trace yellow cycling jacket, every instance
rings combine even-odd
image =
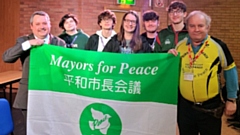
[[[229,70],[235,67],[235,64],[231,55],[225,43],[215,38],[208,36],[205,40],[196,54],[192,50],[191,44],[189,47],[189,40],[190,39],[186,38],[179,42],[176,48],[180,53],[181,59],[180,84],[179,84],[181,95],[186,99],[193,102],[203,102],[209,99],[215,97],[219,93],[220,87],[220,79],[219,74],[222,69]],[[199,56],[191,65],[189,55],[193,58]]]

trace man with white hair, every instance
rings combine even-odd
[[[225,115],[232,115],[236,110],[236,101],[238,88],[238,75],[236,65],[226,44],[220,40],[209,35],[208,34],[210,27],[211,19],[208,15],[201,11],[193,11],[187,16],[186,21],[186,25],[188,32],[189,36],[178,43],[176,49],[172,49],[167,52],[177,55],[180,52],[181,61],[180,80],[179,86],[180,92],[178,107],[178,122],[179,130],[181,135],[198,135],[199,133],[202,135],[221,135],[221,117],[224,111],[225,106]],[[224,106],[223,102],[221,99],[221,84],[220,75],[222,68],[224,72],[224,77],[226,81],[227,93],[227,99]]]

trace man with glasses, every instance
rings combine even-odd
[[[178,42],[186,37],[188,32],[187,31],[185,27],[184,20],[187,14],[186,11],[186,6],[183,2],[179,1],[172,1],[168,8],[168,15],[171,22],[171,24],[166,28],[160,31],[156,39],[155,45],[154,52],[168,52],[169,49],[175,48]]]

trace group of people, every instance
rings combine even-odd
[[[167,11],[171,24],[166,28],[158,32],[158,28],[160,23],[158,13],[152,10],[148,10],[143,13],[142,19],[145,32],[140,35],[140,19],[136,12],[131,10],[125,13],[122,19],[119,33],[117,33],[113,30],[116,23],[116,16],[111,10],[105,10],[98,15],[98,24],[100,28],[97,32],[90,37],[81,30],[77,29],[78,19],[72,14],[67,14],[62,17],[58,27],[63,28],[63,33],[58,36],[53,36],[50,32],[51,25],[49,15],[42,11],[37,11],[33,13],[30,19],[30,26],[32,31],[31,35],[19,37],[15,45],[7,50],[3,55],[3,61],[13,63],[20,57],[23,68],[23,74],[13,107],[23,110],[22,111],[26,119],[27,111],[28,83],[29,65],[29,57],[30,49],[34,46],[38,46],[44,44],[48,44],[71,48],[90,50],[101,52],[128,53],[170,53],[174,55],[180,55],[181,60],[179,86],[179,91],[177,121],[180,135],[187,135],[217,135],[221,135],[221,119],[224,109],[223,102],[221,96],[221,85],[220,74],[223,69],[227,90],[227,99],[225,102],[225,115],[232,115],[236,110],[236,102],[238,87],[238,77],[236,65],[226,44],[217,38],[208,35],[210,28],[211,18],[205,13],[201,11],[193,11],[187,15],[187,7],[182,1],[174,1],[170,3]]]

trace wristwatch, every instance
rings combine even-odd
[[[236,103],[236,99],[228,99],[227,97],[227,101],[234,103]]]

